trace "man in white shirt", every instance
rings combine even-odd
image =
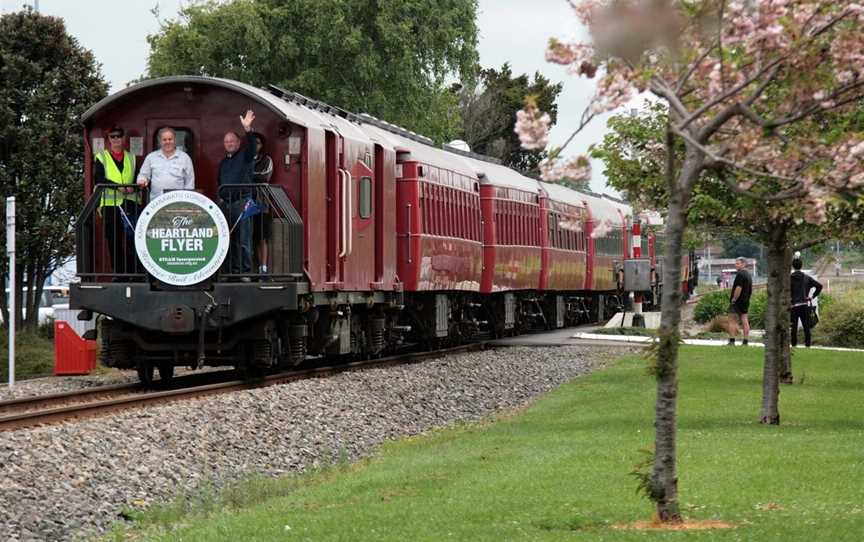
[[[166,190],[181,189],[193,190],[195,186],[195,181],[193,165],[190,157],[184,152],[176,148],[176,133],[171,127],[164,127],[157,132],[161,148],[148,154],[143,163],[138,176],[137,185],[144,187],[149,187],[151,200],[163,194]]]

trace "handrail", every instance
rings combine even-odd
[[[411,236],[411,220],[412,216],[411,212],[412,206],[409,202],[406,207],[407,211],[407,231],[406,235],[407,247],[407,263],[412,263],[411,245],[412,241]]]
[[[340,183],[342,187],[342,195],[341,206],[342,216],[341,235],[340,244],[341,248],[338,258],[344,258],[347,253],[347,245],[346,241],[347,233],[347,221],[345,217],[346,213],[346,208],[347,198],[345,194],[346,188],[346,179],[347,181],[346,171],[340,168],[338,171],[340,178]]]
[[[347,210],[347,223],[348,225],[347,230],[348,234],[347,239],[347,243],[348,249],[346,254],[350,256],[353,252],[353,212],[354,208],[353,195],[353,176],[350,172],[346,170],[347,180],[348,207]]]

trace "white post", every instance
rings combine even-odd
[[[16,306],[16,286],[15,281],[16,275],[15,271],[16,267],[15,260],[15,218],[16,214],[15,205],[15,196],[7,197],[6,204],[6,222],[7,226],[6,235],[6,243],[9,260],[8,275],[9,279],[8,318],[9,340],[8,338],[9,352],[8,364],[9,366],[9,389],[14,391],[15,381],[15,326],[17,315],[15,310]]]

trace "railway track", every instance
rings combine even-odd
[[[98,416],[141,407],[276,385],[308,378],[318,378],[349,371],[411,363],[450,354],[486,348],[486,342],[478,342],[429,352],[400,354],[368,361],[358,361],[335,365],[286,371],[251,380],[228,379],[213,383],[198,383],[190,377],[196,377],[198,382],[208,375],[218,375],[224,378],[237,373],[228,371],[177,378],[169,390],[143,390],[139,383],[106,386],[77,391],[9,400],[0,402],[0,432]]]

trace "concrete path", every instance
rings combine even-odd
[[[629,344],[636,343],[646,344],[652,341],[654,337],[619,335],[613,335],[599,334],[587,332],[579,332],[573,335],[573,338],[582,341],[594,341],[599,340],[625,343]],[[725,340],[707,339],[685,339],[683,344],[705,346],[727,346],[729,342]],[[812,346],[811,349],[826,350],[846,352],[864,352],[864,349],[818,346]],[[751,341],[748,346],[755,347],[764,347],[764,343]],[[741,346],[740,339],[736,342],[736,346]],[[804,348],[802,345],[797,348]]]

